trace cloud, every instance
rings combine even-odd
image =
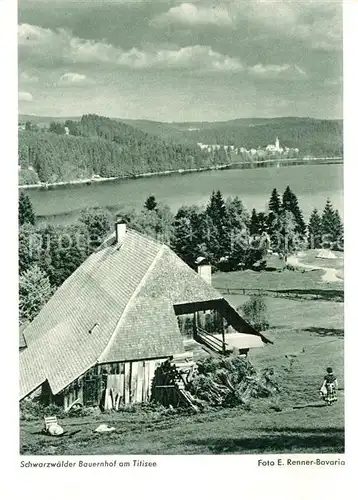
[[[85,82],[89,80],[87,79],[86,75],[80,74],[78,73],[69,72],[62,74],[60,78],[59,79],[59,83],[64,85],[77,84],[85,83]]]
[[[127,51],[102,41],[87,40],[72,36],[69,31],[62,29],[55,31],[32,25],[21,24],[18,32],[19,44],[19,56],[26,58],[27,63],[30,59],[36,64],[52,66],[56,63],[71,64],[88,63],[105,64],[115,66],[125,67],[138,70],[143,69],[186,69],[204,71],[230,72],[243,70],[243,66],[240,60],[215,51],[209,46],[196,45],[172,49],[166,49],[144,50],[134,47]],[[66,81],[75,78],[78,82],[78,76],[74,77],[75,73],[65,77]]]
[[[152,24],[161,25],[171,23],[176,23],[195,26],[196,25],[209,25],[226,26],[231,25],[233,21],[226,7],[217,5],[209,6],[197,6],[192,3],[182,3],[181,5],[171,8],[166,12],[157,16],[153,19]]]
[[[261,25],[266,32],[278,35],[283,35],[304,42],[309,46],[315,49],[330,50],[340,49],[342,45],[342,7],[341,2],[337,1],[318,0],[303,2],[295,0],[251,0],[248,2],[236,2],[237,15],[241,18]]]
[[[27,101],[25,102],[29,102],[33,101],[33,97],[31,93],[22,91],[19,91],[18,96],[18,100],[22,102]]]
[[[239,60],[217,52],[213,51],[211,47],[197,45],[195,46],[189,46],[171,50],[167,49],[150,52],[141,51],[134,48],[127,52],[123,52],[116,60],[116,64],[139,69],[147,68],[168,69],[183,69],[217,71],[239,71],[244,67]]]
[[[64,63],[109,62],[115,63],[117,58],[122,55],[123,51],[111,45],[104,42],[79,38],[72,35],[68,30],[61,28],[55,31],[37,26],[24,23],[18,26],[18,34],[19,58],[29,59],[42,65],[52,66],[62,62]]]
[[[298,79],[302,79],[307,77],[307,73],[297,65],[291,65],[287,64],[279,65],[266,65],[258,64],[249,68],[249,72],[250,74],[260,78],[275,78]]]
[[[342,7],[341,2],[334,0],[311,0],[307,1],[291,0],[229,0],[225,2],[208,2],[201,0],[189,3],[182,3],[157,16],[152,20],[151,24],[159,26],[173,23],[187,26],[212,25],[236,28],[242,21],[260,27],[265,36],[284,37],[301,41],[312,48],[328,51],[342,49]]]
[[[198,73],[229,73],[246,72],[253,77],[270,79],[274,78],[291,79],[307,77],[305,71],[296,64],[266,65],[259,63],[250,67],[245,65],[239,58],[230,56],[219,52],[206,45],[196,45],[174,48],[141,49],[134,47],[127,51],[103,41],[87,40],[73,36],[69,31],[62,29],[55,31],[31,25],[19,25],[19,53],[23,55],[25,50],[26,60],[32,59],[43,67],[47,65],[52,66],[56,57],[57,63],[78,65],[79,64],[96,64],[96,68],[105,65],[113,67],[123,67],[138,71],[147,69],[166,70],[186,70]],[[63,85],[71,85],[87,83],[91,82],[85,75],[75,72],[65,72],[60,78],[59,83]]]

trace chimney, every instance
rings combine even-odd
[[[199,275],[204,281],[210,285],[212,284],[211,273],[211,265],[207,263],[206,259],[202,257],[200,257],[196,260],[197,266],[198,264],[197,271]]]
[[[126,233],[126,225],[125,223],[121,221],[117,221],[115,225],[115,229],[116,243],[121,245],[123,243]]]

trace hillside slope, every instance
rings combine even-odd
[[[127,177],[156,172],[205,168],[215,165],[255,160],[245,158],[238,152],[238,148],[256,149],[263,148],[262,154],[266,154],[264,150],[267,144],[272,144],[279,137],[281,145],[288,148],[299,148],[299,156],[311,155],[318,157],[343,157],[343,122],[338,120],[320,120],[290,117],[269,119],[265,118],[241,119],[222,122],[165,123],[146,120],[122,120],[84,114],[80,119],[41,117],[33,117],[29,115],[20,115],[19,146],[20,184],[29,184],[43,182],[47,183],[89,178],[96,174],[105,177]],[[197,143],[208,144],[231,145],[236,147],[236,152],[226,151],[223,147],[215,151],[201,150]]]
[[[207,153],[201,151],[197,145],[180,145],[165,141],[159,137],[147,134],[140,130],[118,121],[94,115],[85,115],[78,121],[68,120],[64,123],[51,123],[49,129],[31,126],[26,130],[19,130],[19,164],[21,165],[20,182],[26,182],[28,177],[33,182],[33,175],[28,175],[29,171],[38,176],[39,181],[48,183],[86,178],[96,175],[107,177],[128,177],[148,173],[193,168],[201,168],[210,164],[210,159]]]
[[[290,148],[298,148],[302,154],[317,156],[343,156],[343,120],[319,120],[308,118],[284,117],[282,118],[267,118],[239,119],[222,122],[202,122],[174,123],[166,124],[139,120],[126,122],[146,132],[166,137],[173,137],[184,142],[210,144],[233,145],[237,147],[244,147],[248,149],[264,147],[275,142],[276,137],[280,138],[281,145]]]

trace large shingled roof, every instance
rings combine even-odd
[[[53,393],[57,394],[70,383],[97,363],[165,357],[184,350],[173,306],[181,304],[213,301],[222,299],[222,295],[209,285],[166,246],[132,230],[128,230],[121,245],[115,243],[105,245],[91,256],[66,280],[23,333],[27,346],[20,354],[20,399],[27,396],[47,379]]]

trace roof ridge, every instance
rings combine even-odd
[[[140,236],[141,237],[150,241],[157,244],[158,246],[162,247],[164,246],[169,248],[166,244],[158,240],[154,237],[141,232],[137,230],[132,228],[128,228],[127,231],[135,234]]]
[[[113,231],[105,237],[105,238],[102,242],[95,250],[95,252],[98,252],[118,243],[115,240],[116,233]],[[155,238],[130,227],[128,227],[126,231],[127,234],[130,233],[134,234],[143,238],[153,243],[155,243],[159,246],[168,246],[164,243],[159,241]]]
[[[124,320],[127,314],[138,295],[145,284],[152,270],[161,256],[164,251],[163,244],[158,250],[157,254],[148,268],[126,305],[120,317],[106,346],[98,358],[98,362],[101,362],[105,357],[105,356],[110,349],[112,345],[117,334],[118,330],[120,326]]]

